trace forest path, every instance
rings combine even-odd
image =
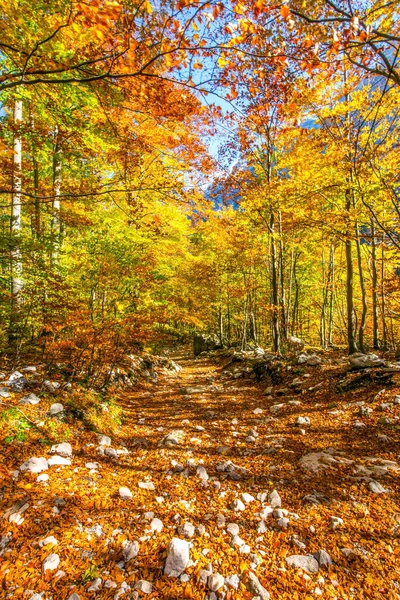
[[[399,498],[398,429],[378,424],[382,414],[364,419],[364,427],[357,427],[360,398],[376,396],[376,388],[333,397],[332,386],[342,365],[329,364],[319,367],[285,368],[282,383],[266,398],[261,386],[205,359],[182,354],[172,356],[183,368],[179,374],[162,374],[157,383],[144,383],[133,391],[120,391],[117,396],[126,416],[120,431],[110,436],[110,445],[99,445],[99,435],[77,427],[70,466],[54,465],[47,469],[48,481],[37,481],[38,474],[20,472],[15,479],[8,478],[2,490],[4,509],[25,497],[28,508],[15,520],[2,520],[3,546],[0,567],[3,588],[0,598],[30,598],[30,592],[41,593],[41,600],[111,599],[143,597],[165,599],[243,598],[268,597],[254,582],[253,574],[273,599],[314,598],[399,598]],[[180,578],[163,575],[167,547],[175,536],[191,542],[190,562]],[[204,573],[207,569],[225,578],[225,586],[213,593]],[[14,469],[34,453],[22,444],[18,455],[12,455]],[[286,563],[290,555],[301,555],[306,571],[298,572]],[[137,543],[138,555],[127,561],[126,543]],[[301,381],[302,392],[294,396],[288,386],[295,378]],[[299,415],[311,419],[302,432],[294,423]],[[55,568],[43,575],[43,564],[54,554]],[[39,446],[33,455],[50,457],[50,450]],[[395,394],[393,390],[379,396],[374,407]],[[381,485],[387,492],[375,494],[370,482]],[[311,555],[324,548],[331,558],[319,553],[320,565]],[[389,411],[396,420],[400,406],[392,404]],[[40,548],[41,539],[53,536],[57,542],[51,541]],[[298,460],[307,455],[309,468]],[[332,559],[333,563],[327,571],[322,564]]]

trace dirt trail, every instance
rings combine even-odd
[[[130,598],[143,597],[166,599],[197,598],[254,598],[258,594],[248,591],[248,575],[253,572],[273,599],[338,598],[400,598],[399,490],[398,447],[399,428],[379,425],[379,413],[364,420],[364,427],[357,427],[360,397],[375,396],[377,389],[332,397],[331,382],[340,367],[333,365],[285,372],[282,388],[296,377],[301,379],[302,394],[278,396],[264,397],[263,387],[247,379],[235,379],[207,359],[178,355],[173,357],[183,368],[178,375],[162,375],[157,383],[145,383],[136,391],[118,393],[126,418],[118,434],[111,437],[111,446],[100,447],[97,434],[76,429],[71,465],[48,468],[49,480],[39,483],[36,474],[20,473],[16,479],[6,477],[3,489],[4,510],[25,496],[29,505],[20,524],[3,519],[1,535],[9,535],[0,558],[1,598],[30,598],[33,593],[42,593],[41,600],[68,600],[74,592],[81,598]],[[191,562],[180,579],[163,576],[167,546],[173,537],[186,537],[191,543]],[[325,548],[333,562],[328,571],[322,566],[312,574],[289,567],[286,560],[290,555],[309,555]],[[214,573],[239,576],[239,589],[226,584],[212,596],[200,571],[211,567]],[[19,454],[7,457],[7,469],[11,472],[34,453],[21,445]],[[128,562],[124,561],[124,544],[138,541],[139,555]],[[282,501],[281,512],[270,514],[270,493],[276,488]],[[56,553],[60,561],[56,568],[43,576],[43,560]],[[298,460],[318,451],[311,470],[305,469]],[[310,417],[302,435],[294,424],[297,416]],[[152,585],[150,595],[134,590],[141,579]],[[382,484],[388,493],[374,493],[369,487],[371,480]],[[239,538],[235,540],[226,528],[230,522],[239,526]],[[52,535],[58,543],[40,548],[37,542]],[[128,500],[120,497],[119,487],[127,487],[133,495]],[[397,387],[380,396],[379,403],[394,397]],[[48,450],[35,448],[35,456],[50,456]],[[394,419],[399,415],[399,405],[389,408]],[[180,529],[187,522],[193,526]]]

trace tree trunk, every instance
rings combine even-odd
[[[359,230],[357,220],[355,224],[356,242],[357,256],[359,273],[360,285],[362,300],[362,311],[361,320],[359,328],[359,334],[358,338],[359,342],[359,347],[361,352],[365,353],[364,338],[364,332],[366,324],[367,312],[367,296],[366,291],[364,274],[363,270],[361,248],[359,236]]]
[[[9,337],[10,341],[16,341],[19,337],[18,333],[19,325],[19,313],[21,301],[21,292],[23,287],[22,278],[22,259],[20,245],[18,238],[21,228],[22,176],[22,141],[21,128],[23,115],[22,112],[23,109],[22,100],[15,100],[14,109],[14,145],[13,168],[13,186],[11,214],[10,231],[12,240],[11,261],[11,303]]]
[[[352,254],[351,233],[351,229],[349,225],[350,221],[350,213],[352,204],[351,199],[351,190],[347,189],[345,193],[346,195],[346,201],[345,206],[347,214],[347,232],[345,244],[346,264],[346,293],[347,315],[347,334],[348,350],[349,354],[359,351],[358,350],[355,338],[355,322],[354,315],[355,317],[353,290],[353,267]]]
[[[333,315],[334,301],[335,279],[335,248],[333,243],[331,247],[330,265],[329,272],[330,289],[329,310],[328,340],[328,344],[331,346],[333,343]]]
[[[373,326],[373,349],[379,349],[379,328],[378,305],[378,270],[377,266],[376,245],[375,224],[373,219],[371,219],[371,228],[372,250],[372,300]]]
[[[279,253],[280,275],[281,299],[281,311],[282,331],[284,339],[287,340],[288,334],[287,330],[286,311],[285,285],[284,255],[284,249],[282,235],[282,221],[281,212],[279,212]]]
[[[52,209],[53,213],[52,218],[52,257],[51,255],[52,262],[57,262],[61,239],[60,203],[61,179],[61,167],[62,151],[60,139],[60,133],[57,125],[54,132],[55,140],[53,158],[53,200]]]
[[[275,353],[280,353],[280,341],[279,318],[279,296],[278,285],[277,262],[277,257],[275,235],[275,221],[273,212],[271,212],[270,221],[271,243],[271,260],[272,282],[272,329],[273,349]]]

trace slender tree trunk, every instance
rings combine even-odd
[[[347,215],[347,232],[345,244],[346,264],[346,293],[347,315],[347,335],[348,349],[349,355],[358,351],[358,350],[355,338],[355,315],[353,289],[353,270],[352,247],[351,239],[350,214],[352,205],[351,198],[351,191],[350,188],[345,191],[346,197],[345,207]]]
[[[60,133],[57,125],[54,132],[55,140],[53,158],[53,201],[52,208],[53,212],[52,219],[52,235],[53,239],[52,250],[52,257],[51,255],[52,262],[57,262],[60,247],[61,239],[60,203],[61,179],[62,150],[60,140]]]
[[[294,250],[292,247],[291,252],[289,279],[288,299],[287,304],[286,320],[287,328],[293,333],[293,323],[290,323],[291,311],[292,297],[293,281],[294,259]]]
[[[335,249],[334,244],[331,245],[330,268],[329,270],[330,274],[330,287],[329,310],[329,314],[328,337],[328,344],[331,346],[333,343],[333,316],[334,302],[335,280]]]
[[[325,256],[324,249],[322,249],[321,263],[322,271],[322,304],[320,320],[320,337],[321,347],[325,349],[327,344],[326,343],[326,310],[327,302],[328,284],[326,275],[325,260]]]
[[[287,328],[286,313],[285,283],[284,254],[284,250],[282,234],[282,219],[281,212],[279,212],[279,254],[280,276],[281,298],[281,313],[282,331],[284,339],[287,340],[288,334]]]
[[[362,311],[361,320],[359,328],[359,334],[358,338],[360,351],[365,353],[364,338],[364,333],[366,324],[367,312],[367,298],[365,282],[362,260],[361,248],[359,236],[359,228],[356,220],[355,226],[356,240],[356,245],[358,265],[360,285],[362,300]]]
[[[387,334],[386,311],[385,286],[385,268],[384,263],[385,259],[384,250],[384,235],[382,232],[381,257],[381,308],[382,328],[383,332],[382,349],[386,351],[388,349]]]
[[[272,330],[273,348],[274,352],[279,353],[280,351],[280,340],[279,317],[279,296],[278,285],[277,262],[277,256],[275,235],[275,220],[273,212],[271,212],[270,221],[271,245],[271,264],[272,286]]]
[[[371,228],[372,250],[372,262],[371,266],[372,272],[372,302],[373,324],[373,349],[379,349],[379,327],[378,304],[378,271],[377,264],[376,247],[376,243],[375,224],[373,219],[371,219]]]
[[[13,186],[10,231],[12,240],[11,263],[11,305],[10,318],[9,337],[10,341],[16,341],[19,337],[18,332],[19,324],[19,313],[21,301],[21,292],[23,287],[22,278],[22,259],[20,245],[18,238],[21,228],[22,178],[22,141],[21,128],[23,116],[23,106],[21,100],[15,100],[14,109],[14,145],[13,168]]]

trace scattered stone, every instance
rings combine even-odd
[[[155,486],[153,482],[139,482],[138,485],[139,488],[142,489],[146,490],[153,491],[155,490]]]
[[[258,579],[254,573],[250,571],[247,582],[247,590],[255,596],[258,597],[262,600],[269,600],[270,596],[269,592],[263,587]]]
[[[49,475],[45,473],[39,475],[36,480],[38,482],[45,482],[49,480]]]
[[[135,585],[135,589],[136,589],[145,594],[151,594],[152,592],[153,587],[151,583],[145,580],[138,580]]]
[[[242,493],[242,499],[246,505],[247,504],[252,502],[256,499],[250,494],[246,493]]]
[[[225,584],[229,587],[234,588],[232,589],[238,590],[240,583],[240,578],[236,573],[225,578]]]
[[[312,424],[309,417],[298,416],[295,421],[295,425],[299,427]]]
[[[286,558],[286,563],[290,566],[296,568],[300,568],[308,573],[312,574],[313,573],[317,573],[319,569],[319,565],[315,557],[311,555],[293,555]]]
[[[133,495],[130,489],[126,487],[120,487],[119,490],[119,494],[120,498],[125,500],[129,500],[133,498]]]
[[[376,354],[365,354],[357,352],[358,353],[354,353],[348,357],[349,363],[352,368],[361,369],[373,367],[381,367],[385,365],[385,361],[377,356]]]
[[[272,508],[280,508],[282,504],[281,498],[279,494],[276,490],[273,490],[269,495],[269,502]]]
[[[48,466],[68,466],[71,464],[71,460],[62,456],[56,455],[52,455],[48,460]]]
[[[158,518],[153,518],[150,524],[150,527],[152,531],[156,533],[160,533],[162,531],[163,527],[163,522]]]
[[[330,516],[330,518],[331,528],[335,530],[336,529],[340,527],[344,522],[342,518],[335,516]]]
[[[243,511],[245,510],[245,506],[243,502],[239,499],[235,499],[232,503],[232,510],[234,510],[236,512]]]
[[[224,577],[220,574],[219,573],[215,573],[208,576],[207,583],[208,588],[212,591],[215,592],[219,590],[220,588],[224,586],[225,581]]]
[[[8,389],[4,387],[0,387],[0,398],[8,398],[10,395],[10,393]]]
[[[53,546],[58,545],[58,542],[54,536],[49,536],[39,541],[39,547],[42,548],[50,544]]]
[[[187,538],[192,538],[195,533],[195,528],[193,524],[188,521],[185,522],[178,528],[179,534]]]
[[[46,379],[43,383],[43,385],[47,390],[48,392],[53,393],[54,393],[61,387],[59,382],[54,382],[47,380]]]
[[[64,408],[62,404],[60,403],[55,403],[51,405],[49,412],[50,416],[55,416],[60,414],[64,412]]]
[[[239,533],[239,529],[240,531],[239,525],[235,523],[229,523],[226,529],[228,533],[229,533],[233,536],[237,536]]]
[[[106,447],[104,450],[104,454],[112,458],[117,458],[118,456],[118,451],[115,449],[110,447]],[[102,448],[104,447],[99,447]]]
[[[100,590],[102,586],[102,579],[100,578],[96,578],[92,583],[88,589],[87,591],[90,592],[96,592]]]
[[[197,468],[196,473],[199,478],[203,481],[208,481],[209,477],[207,471],[204,466],[200,465]]]
[[[370,417],[373,411],[372,407],[360,406],[359,411],[359,416],[366,417]]]
[[[59,444],[52,446],[50,452],[53,454],[57,454],[64,457],[71,457],[73,453],[72,447],[70,443],[64,442]]]
[[[320,549],[313,555],[315,559],[316,559],[320,567],[328,569],[333,563],[332,559],[328,553],[324,550]]]
[[[40,400],[40,398],[33,393],[30,393],[19,400],[19,403],[23,405],[35,405],[39,404]]]
[[[255,408],[257,409],[254,409],[253,413],[257,415],[260,414],[264,413],[263,412],[263,409],[259,408]],[[232,577],[234,577],[233,575]]]
[[[188,565],[190,556],[189,546],[188,542],[179,538],[173,538],[170,543],[168,549],[168,553],[164,570],[164,574],[173,577],[179,577],[184,571]]]
[[[102,446],[107,447],[111,446],[111,439],[109,436],[103,435],[98,435],[98,442],[99,446]]]
[[[58,554],[51,554],[43,561],[42,566],[42,570],[45,574],[47,570],[52,571],[58,568],[58,567],[60,563],[60,559]]]
[[[47,459],[43,457],[32,457],[23,463],[20,467],[20,471],[27,471],[33,473],[39,473],[43,471],[47,470],[49,465]]]
[[[122,554],[124,562],[126,563],[128,562],[137,556],[139,552],[139,545],[137,541],[133,541],[133,542],[126,541],[123,547]]]
[[[80,600],[80,596],[76,593],[75,592],[71,594],[68,598],[68,600]]]
[[[380,404],[379,409],[379,410],[383,412],[390,409],[392,407],[392,403],[387,402],[385,403]]]
[[[369,481],[368,486],[371,492],[379,494],[384,493],[388,493],[388,490],[385,488],[378,482],[374,480],[370,480],[372,481]]]
[[[23,374],[18,371],[14,371],[10,376],[7,383],[12,390],[19,393],[22,392],[28,382],[27,381]]]

